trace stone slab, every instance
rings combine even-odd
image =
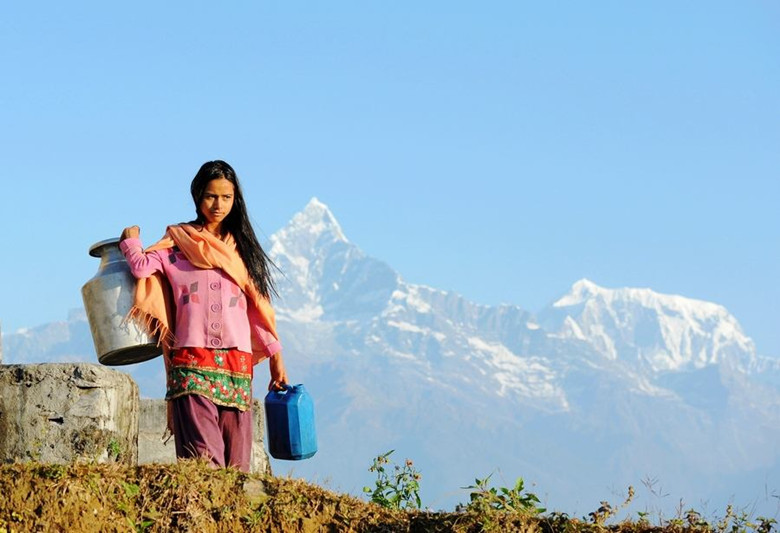
[[[138,450],[137,446],[139,401],[138,386],[127,374],[100,365],[85,363],[49,363],[22,365],[0,365],[0,462],[31,461],[62,464],[81,460],[102,462],[119,462],[134,466],[137,462]]]
[[[170,464],[176,461],[174,437],[171,437],[166,443],[163,439],[166,423],[166,409],[165,400],[159,399],[140,399],[138,443],[139,454],[138,459],[138,464],[161,463]],[[253,434],[252,457],[250,467],[252,473],[271,473],[270,462],[264,446],[265,423],[263,405],[259,400],[253,399]]]

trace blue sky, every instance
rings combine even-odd
[[[125,225],[138,224],[147,243],[159,237],[167,224],[192,218],[188,184],[202,161],[219,158],[229,161],[241,175],[253,219],[267,237],[281,227],[315,195],[330,207],[353,242],[398,270],[407,280],[457,292],[481,304],[512,303],[536,312],[584,276],[605,287],[635,286],[717,302],[727,307],[755,340],[760,353],[780,356],[780,214],[780,4],[773,2],[369,2],[138,2],[130,4],[40,2],[0,6],[0,146],[3,207],[0,315],[4,332],[65,318],[69,309],[81,306],[80,287],[98,268],[86,252],[91,243],[118,235]]]

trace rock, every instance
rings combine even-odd
[[[0,462],[33,461],[63,464],[80,460],[95,461],[99,463],[116,462],[132,465],[137,464],[138,448],[137,444],[139,399],[137,385],[127,374],[98,365],[85,363],[51,363],[24,365],[0,365]]]
[[[268,474],[272,474],[269,458],[264,445],[265,425],[265,413],[263,403],[254,397],[252,407],[254,424],[253,431],[253,440],[251,466],[251,473]]]
[[[251,478],[244,482],[243,487],[244,492],[249,502],[254,508],[269,500],[269,496],[266,490],[265,484],[259,479]]]
[[[166,426],[166,401],[161,399],[140,399],[138,442],[139,453],[138,458],[138,464],[162,463],[167,464],[176,463],[175,444],[173,437],[169,439],[164,435]]]
[[[166,422],[166,409],[165,400],[159,399],[141,399],[140,406],[138,441],[138,464],[161,463],[176,463],[175,442],[173,436],[166,442],[163,437],[165,432]],[[263,405],[259,400],[253,399],[253,434],[252,457],[250,467],[252,473],[271,474],[271,469],[269,459],[264,446],[265,422]]]

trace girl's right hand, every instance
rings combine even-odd
[[[139,238],[140,234],[140,230],[139,226],[131,226],[124,229],[120,237],[120,242],[128,238]]]

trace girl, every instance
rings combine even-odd
[[[204,457],[216,467],[234,466],[249,472],[252,439],[251,388],[254,364],[269,358],[271,379],[269,389],[280,389],[288,382],[269,297],[276,291],[269,271],[272,263],[261,247],[249,220],[238,179],[232,167],[220,160],[205,163],[191,182],[191,191],[197,218],[191,222],[168,227],[162,240],[143,251],[138,226],[124,228],[119,245],[138,281],[131,316],[161,338],[167,375],[168,426],[175,436],[177,458]]]

